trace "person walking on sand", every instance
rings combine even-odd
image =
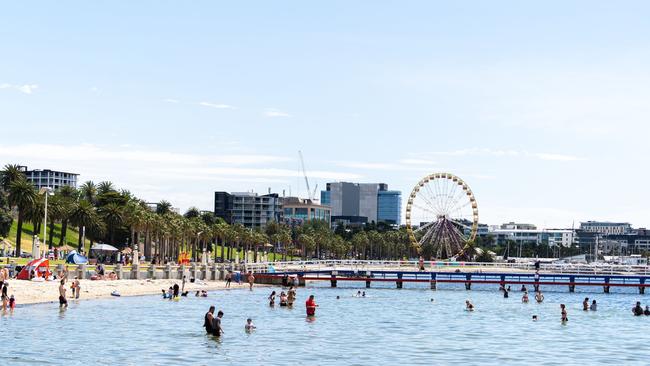
[[[60,283],[59,290],[59,298],[60,308],[66,307],[66,309],[68,305],[67,301],[66,296],[65,279],[62,279]]]
[[[73,280],[74,287],[76,291],[75,295],[75,299],[79,299],[81,290],[80,282],[78,278],[79,277],[75,277],[74,282]]]
[[[226,288],[230,288],[231,283],[232,279],[232,272],[230,271],[228,271],[225,276],[225,280],[226,282],[225,286]]]
[[[255,278],[252,272],[253,271],[249,271],[247,276],[247,280],[249,284],[249,288],[252,292],[253,289]]]
[[[318,307],[318,306],[315,302],[314,295],[310,295],[308,300],[306,302],[306,310],[307,316],[311,317],[315,316],[316,307]]]

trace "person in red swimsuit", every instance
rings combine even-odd
[[[318,306],[315,302],[314,297],[314,295],[310,295],[309,299],[306,302],[306,310],[307,316],[315,316],[315,311]]]

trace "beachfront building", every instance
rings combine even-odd
[[[325,221],[329,224],[331,224],[331,210],[329,206],[316,203],[309,199],[304,199],[297,197],[282,197],[283,219],[289,223],[294,222],[300,224],[303,222],[311,220],[321,220]]]
[[[231,193],[223,192],[215,192],[215,197],[214,212],[215,216],[223,218],[227,223],[232,224],[239,223],[248,228],[264,228],[268,222],[272,221],[281,222],[283,213],[281,199],[278,194],[272,193],[261,195],[251,192],[235,192]]]
[[[388,185],[384,183],[364,183],[334,182],[327,183],[326,190],[321,191],[321,204],[331,206],[331,220],[332,224],[341,223],[352,225],[360,225],[366,223],[373,222],[377,223],[381,222],[393,225],[398,225],[401,221],[401,191],[388,191]]]
[[[78,174],[47,169],[38,169],[30,170],[25,166],[20,166],[28,181],[29,181],[38,189],[46,187],[56,190],[64,186],[69,186],[76,189],[77,185],[77,180]]]
[[[624,222],[617,222],[595,221],[589,221],[585,222],[581,222],[580,226],[580,230],[588,232],[597,233],[603,235],[609,235],[628,234],[632,229],[630,223]]]
[[[571,246],[574,241],[574,231],[570,229],[537,229],[536,225],[528,224],[517,224],[511,222],[491,229],[489,234],[493,236],[497,245],[503,245],[510,241],[520,245],[527,245],[531,244],[536,245],[544,244],[552,246],[562,246],[567,247]]]

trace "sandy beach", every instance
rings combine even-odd
[[[80,300],[98,299],[111,297],[111,292],[116,291],[122,296],[133,296],[155,294],[161,294],[161,289],[167,289],[175,283],[181,285],[181,280],[117,280],[113,281],[103,280],[80,280],[81,290]],[[21,280],[9,280],[8,295],[15,295],[17,306],[28,304],[58,302],[58,291],[59,281],[36,282]],[[212,281],[191,283],[187,281],[184,289],[190,292],[189,296],[194,296],[193,291],[200,290],[225,290],[225,281]],[[239,285],[233,281],[230,289],[247,288],[248,284],[243,282]],[[70,287],[71,282],[67,280],[66,285],[68,300],[73,296]],[[264,286],[256,284],[255,286]]]

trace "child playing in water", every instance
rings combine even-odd
[[[248,333],[249,332],[253,330],[257,328],[256,327],[253,323],[251,318],[248,318],[246,323],[245,325],[245,329]]]
[[[14,295],[11,295],[9,299],[9,308],[12,312],[14,310],[15,306],[15,300]]]

